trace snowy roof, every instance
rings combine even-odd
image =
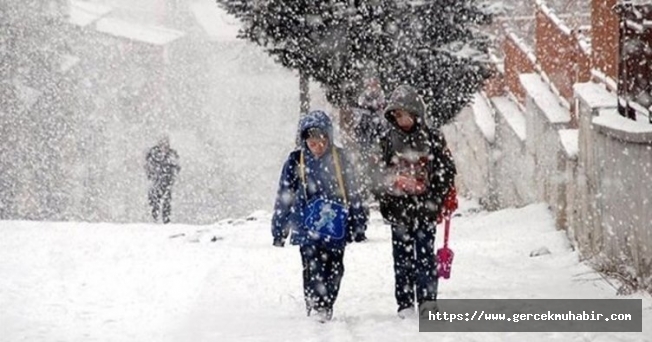
[[[77,0],[69,0],[69,22],[78,26],[86,26],[98,20],[112,11],[112,7],[92,2]]]
[[[534,73],[519,75],[520,82],[526,91],[528,95],[545,115],[550,123],[555,124],[564,124],[570,122],[570,112],[560,104],[560,100],[557,96],[553,94],[548,85],[544,82],[538,74]]]
[[[498,113],[500,113],[508,124],[519,138],[522,142],[526,140],[526,121],[524,115],[515,103],[507,97],[503,96],[493,97],[491,100]]]
[[[567,156],[573,159],[577,157],[579,150],[578,136],[579,129],[562,129],[558,131],[560,138],[561,143]]]
[[[215,4],[215,1],[209,0],[205,0],[201,1],[198,1],[190,5],[190,9],[197,21],[211,39],[217,41],[232,41],[237,39],[238,30],[240,29],[241,25],[240,21]]]
[[[611,93],[605,89],[604,85],[599,84],[592,82],[588,82],[584,83],[578,83],[573,86],[575,94],[579,99],[584,101],[590,108],[612,108],[617,106],[617,100],[616,95]]]
[[[107,34],[151,44],[158,45],[166,45],[186,34],[183,32],[161,27],[141,25],[119,19],[111,18],[106,18],[99,20],[96,24],[96,30]]]
[[[492,144],[495,140],[495,121],[494,117],[493,110],[484,96],[477,92],[474,96],[472,106],[474,117],[476,124],[483,134],[487,140]]]
[[[640,122],[629,119],[622,116],[618,113],[617,109],[603,109],[599,111],[599,116],[593,117],[593,125],[595,126],[604,133],[630,142],[639,143],[652,143],[652,124],[645,122]]]

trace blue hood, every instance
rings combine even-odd
[[[305,115],[299,120],[297,141],[300,147],[291,152],[284,164],[279,183],[272,221],[272,234],[276,242],[283,242],[291,232],[291,244],[296,245],[312,245],[320,242],[311,238],[308,229],[305,225],[306,209],[310,200],[314,198],[326,198],[334,200],[341,200],[339,181],[335,171],[332,151],[337,151],[341,165],[342,178],[349,203],[349,220],[347,224],[347,238],[351,238],[358,232],[362,232],[366,229],[367,217],[360,195],[359,184],[356,180],[355,167],[350,160],[344,150],[333,143],[333,125],[331,119],[324,111],[316,110]],[[325,154],[321,158],[316,158],[309,152],[302,134],[312,128],[318,128],[328,135],[332,148],[328,148]],[[304,162],[306,182],[299,178],[301,154],[306,151]],[[330,248],[343,248],[347,241],[332,241],[325,244]]]
[[[316,111],[312,111],[301,118],[299,122],[299,131],[298,133],[302,148],[305,146],[305,140],[303,137],[304,133],[309,129],[313,128],[317,128],[327,133],[329,141],[332,145],[333,141],[333,129],[332,122],[329,116],[323,111],[319,110],[314,110]]]

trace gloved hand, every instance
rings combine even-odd
[[[274,238],[273,245],[273,246],[278,247],[284,247],[284,243],[285,243],[283,239],[281,238]]]
[[[441,223],[445,217],[450,217],[458,208],[458,201],[457,196],[456,189],[453,185],[449,190],[447,194],[442,203],[442,209],[437,219],[437,223]]]
[[[394,183],[394,189],[395,189],[407,194],[421,194],[426,191],[426,187],[425,183],[419,181],[413,178],[409,177],[401,176],[396,176]]]

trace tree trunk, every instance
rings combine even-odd
[[[309,76],[307,76],[305,72],[301,71],[299,73],[299,79],[300,101],[300,116],[306,115],[308,113],[310,106],[309,83]]]

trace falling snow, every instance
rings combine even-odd
[[[442,127],[457,162],[461,205],[452,221],[451,246],[456,255],[451,279],[439,279],[438,297],[450,299],[642,299],[643,331],[632,333],[530,333],[528,340],[652,341],[652,300],[645,289],[652,289],[652,223],[649,208],[652,133],[650,72],[652,7],[636,0],[624,23],[629,39],[620,48],[624,63],[611,71],[604,43],[616,39],[591,36],[601,32],[591,25],[615,24],[616,11],[591,21],[597,0],[406,1],[402,0],[331,1],[155,0],[0,0],[0,278],[0,336],[7,341],[418,341],[523,341],[519,333],[419,333],[417,320],[397,318],[391,227],[372,202],[365,242],[349,244],[333,276],[343,278],[331,323],[320,325],[306,319],[300,254],[296,247],[274,248],[270,231],[276,195],[284,205],[295,201],[295,192],[276,192],[283,163],[298,141],[297,124],[304,109],[324,109],[334,122],[334,141],[348,149],[354,161],[367,161],[355,176],[367,186],[385,186],[380,160],[371,158],[388,124],[384,106],[397,85],[409,83],[419,88],[427,125],[435,131]],[[156,167],[147,153],[167,138],[175,153]],[[171,209],[151,210],[152,194],[170,199]],[[557,35],[538,37],[537,25],[545,20]],[[316,294],[328,295],[327,280],[313,278]],[[426,253],[429,249],[405,244],[405,255]],[[434,247],[441,247],[444,232],[438,225]],[[511,127],[515,138],[506,141],[502,122]],[[161,214],[170,213],[171,224],[154,223]],[[312,180],[305,186],[310,190],[326,186]],[[465,121],[462,109],[473,111],[471,123]],[[512,38],[516,57],[505,55]],[[528,199],[515,207],[509,196]],[[484,83],[500,80],[492,92]],[[163,176],[165,187],[151,187]],[[574,38],[571,49],[560,40]],[[416,163],[423,155],[405,156]],[[314,261],[307,268],[323,267]]]

